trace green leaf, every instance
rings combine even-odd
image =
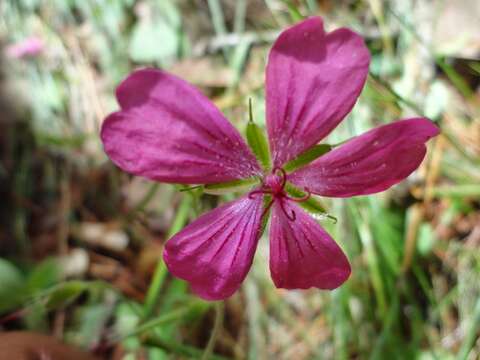
[[[51,258],[43,261],[40,264],[36,265],[28,276],[26,286],[27,291],[29,296],[33,296],[42,291],[52,286],[60,280],[60,270],[58,262]]]
[[[80,281],[70,281],[64,283],[57,286],[49,292],[45,306],[48,309],[55,309],[67,306],[71,303],[86,290],[88,289],[88,284],[84,282]]]
[[[199,312],[204,313],[211,305],[210,303],[198,300],[194,300],[181,307],[166,313],[163,313],[157,317],[143,323],[139,325],[132,330],[126,333],[121,333],[115,341],[121,341],[127,338],[145,333],[153,330],[157,327],[162,326],[179,321],[183,321],[188,322],[193,315],[196,318],[195,314]]]
[[[271,167],[270,155],[268,143],[264,133],[261,128],[252,121],[249,121],[246,131],[247,140],[250,147],[262,166],[265,170],[269,170]]]
[[[74,314],[73,324],[66,335],[66,340],[71,343],[73,343],[84,348],[88,348],[94,346],[96,342],[101,336],[105,326],[111,315],[111,307],[109,304],[101,303],[93,303],[77,307]]]
[[[418,236],[417,247],[419,253],[423,256],[429,255],[434,247],[435,239],[434,229],[433,231],[431,224],[427,223],[423,223],[420,227],[418,232]]]
[[[320,144],[314,146],[306,151],[302,153],[296,158],[290,161],[283,167],[286,172],[291,172],[310,163],[319,157],[325,154],[331,150],[332,146],[328,144]]]
[[[259,179],[255,177],[251,177],[251,178],[236,180],[228,182],[215,184],[209,184],[204,186],[204,193],[215,195],[222,195],[227,193],[243,191],[248,189],[259,182]]]
[[[293,22],[297,22],[301,21],[306,18],[301,14],[301,13],[297,7],[292,1],[284,0],[284,3],[287,7],[290,15]]]
[[[473,60],[473,61],[468,62],[468,66],[478,75],[480,75],[480,62],[478,61]]]
[[[8,261],[4,259],[0,258],[0,313],[7,311],[11,309],[16,306],[18,302],[22,297],[22,288],[24,284],[24,279],[21,273],[13,264]]]

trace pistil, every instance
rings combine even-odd
[[[279,201],[282,209],[286,217],[291,221],[296,221],[296,216],[294,209],[289,213],[285,208],[284,201],[289,200],[295,202],[303,202],[308,200],[311,196],[311,192],[306,188],[304,189],[305,195],[297,198],[289,196],[285,190],[285,188],[287,181],[287,173],[282,167],[275,167],[272,171],[272,173],[268,175],[262,180],[262,184],[260,188],[252,191],[248,195],[250,199],[252,199],[259,194],[272,196],[271,201],[266,205],[262,215],[263,216],[267,213],[275,201]]]

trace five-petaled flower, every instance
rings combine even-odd
[[[244,179],[260,179],[259,183],[241,198],[223,205],[199,217],[167,242],[163,258],[172,274],[190,283],[194,292],[203,298],[213,300],[229,297],[237,290],[251,267],[257,243],[270,212],[270,270],[275,285],[280,288],[294,289],[314,287],[334,290],[350,276],[350,264],[340,248],[325,230],[298,203],[313,194],[330,197],[347,197],[383,191],[405,178],[419,166],[426,153],[425,142],[440,131],[426,118],[413,118],[378,127],[335,148],[304,166],[289,172],[284,166],[313,147],[333,130],[352,109],[364,85],[368,72],[370,56],[362,38],[351,30],[342,28],[326,34],[321,19],[314,16],[282,32],[271,49],[266,70],[266,121],[272,166],[263,168],[239,133],[212,103],[191,85],[176,77],[156,69],[143,69],[134,72],[118,86],[116,94],[121,110],[109,115],[103,124],[101,135],[105,150],[114,163],[127,172],[163,182],[185,184],[214,184]],[[303,191],[304,197],[292,196],[286,190],[289,183]]]

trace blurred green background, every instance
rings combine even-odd
[[[43,332],[110,359],[480,359],[480,340],[480,2],[467,0],[349,0],[291,1],[269,0],[153,0],[3,0],[0,4],[0,43],[2,47],[0,97],[0,329]],[[309,15],[323,16],[327,30],[348,26],[363,35],[372,54],[369,80],[354,110],[328,140],[337,143],[380,124],[415,115],[429,116],[443,132],[429,144],[428,156],[420,168],[406,180],[386,192],[372,196],[335,200],[323,199],[339,222],[321,221],[349,256],[353,270],[351,278],[335,292],[275,290],[268,273],[268,238],[262,237],[253,267],[240,291],[223,303],[206,303],[193,296],[184,282],[171,277],[160,262],[163,243],[189,221],[226,199],[134,178],[116,169],[103,153],[97,132],[105,115],[117,108],[113,89],[134,68],[144,66],[162,67],[201,88],[242,132],[247,124],[248,99],[252,97],[256,122],[264,125],[264,66],[270,45],[281,30]],[[14,51],[26,41],[37,42],[37,49],[26,55]]]

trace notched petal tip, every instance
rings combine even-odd
[[[322,40],[325,35],[324,27],[322,18],[318,17],[310,17],[298,23],[293,25],[280,33],[274,44],[270,52],[270,56],[276,52],[282,53],[293,56],[300,55],[302,53],[295,52],[293,47],[291,45],[291,40],[298,41],[310,42],[314,43]]]
[[[118,86],[116,93],[121,110],[108,116],[101,129],[101,138],[107,153],[114,163],[127,172],[154,180],[171,183],[190,184],[208,184],[226,182],[254,176],[260,172],[260,166],[238,131],[228,121],[214,104],[197,89],[181,79],[160,70],[148,68],[134,71]]]
[[[203,215],[182,230],[168,241],[165,247],[163,256],[168,269],[175,276],[189,282],[194,293],[206,300],[220,300],[231,296],[240,286],[251,267],[258,240],[261,234],[263,207],[263,195],[251,199],[246,196],[238,200],[226,204]]]
[[[398,120],[408,122],[408,126],[414,127],[418,134],[424,136],[424,142],[428,141],[429,139],[439,135],[441,131],[439,127],[428,118],[411,118],[413,119],[402,120]]]
[[[120,110],[107,116],[101,125],[100,136],[103,146],[105,152],[115,165],[128,172],[135,173],[141,173],[141,151],[138,153],[139,145],[143,142],[140,140],[134,143],[124,138],[128,136],[128,132],[124,131],[123,122],[124,115]],[[125,144],[130,142],[129,151],[125,152]]]
[[[361,36],[350,30],[343,28],[325,34],[321,18],[312,17],[282,32],[274,44],[269,54],[266,75],[267,127],[274,166],[281,166],[320,141],[338,125],[353,107],[366,81],[370,59],[370,53]]]
[[[347,258],[341,249],[330,236],[313,218],[291,201],[285,201],[283,206],[277,203],[273,207],[270,231],[270,265],[271,275],[276,287],[288,289],[307,289],[312,287],[330,290],[337,288],[347,280],[351,272],[351,268]],[[296,221],[289,221],[286,213],[294,210],[296,214]]]
[[[115,93],[118,103],[122,109],[126,109],[130,107],[141,106],[149,101],[150,97],[148,96],[162,78],[166,76],[170,76],[174,77],[174,75],[170,75],[162,70],[153,68],[139,68],[131,72],[116,88]]]
[[[423,160],[426,154],[426,141],[439,134],[440,129],[429,120],[425,118],[413,118],[399,121],[378,127],[352,139],[306,166],[291,174],[290,181],[298,187],[307,187],[315,194],[332,197],[349,197],[359,195],[366,195],[384,191],[403,180],[416,170]]]
[[[163,254],[163,259],[167,267],[171,274],[190,283],[192,292],[204,300],[209,301],[215,301],[227,299],[236,292],[242,281],[237,282],[229,278],[213,271],[203,274],[204,279],[197,278],[193,280],[192,276],[201,268],[209,267],[210,264],[192,261],[190,257],[165,248]],[[191,263],[187,268],[180,268],[180,262]],[[229,286],[222,285],[228,280],[234,284]]]

